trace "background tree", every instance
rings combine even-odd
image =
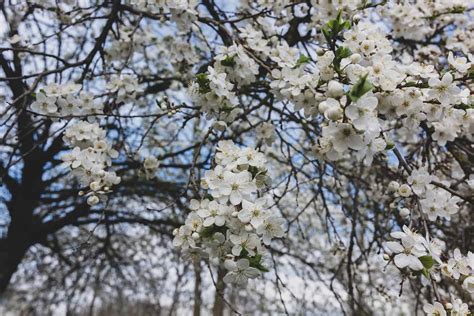
[[[473,123],[473,7],[468,1],[431,1],[399,3],[395,1],[240,1],[111,1],[1,1],[0,95],[2,99],[0,128],[1,190],[0,290],[6,311],[106,314],[246,313],[347,313],[359,315],[446,311],[464,313],[472,302],[474,258],[472,253]],[[246,284],[238,286],[234,264],[247,261]],[[262,222],[246,220],[244,213],[256,205],[262,208]],[[235,200],[231,193],[237,180],[253,188]],[[212,215],[205,198],[219,203],[221,213]],[[271,243],[264,238],[269,224],[274,225]],[[256,197],[268,199],[267,204],[257,204]],[[212,243],[222,235],[223,244]],[[219,178],[219,169],[228,172]]]

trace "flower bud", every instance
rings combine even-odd
[[[361,59],[361,55],[356,53],[357,54],[353,54],[349,57],[350,59],[353,64],[358,63]]]
[[[410,214],[411,213],[409,209],[407,208],[401,208],[399,211],[400,216],[403,217],[408,217]]]
[[[317,49],[316,47],[316,54],[319,56],[323,56],[325,52],[324,49],[318,47]]]
[[[343,85],[340,83],[336,81],[333,80],[328,83],[327,93],[325,94],[330,97],[336,98],[342,96],[344,93]]]
[[[100,187],[100,182],[96,181],[92,182],[91,182],[89,186],[91,190],[95,191],[99,190],[101,186]]]
[[[327,110],[326,110],[325,114],[328,119],[335,121],[340,120],[343,116],[343,110],[339,107],[335,107],[337,108],[331,108]]]
[[[383,257],[384,260],[387,261],[391,258],[389,256],[388,254],[384,254]]]
[[[453,305],[449,302],[448,301],[445,305],[445,307],[447,310],[451,310],[453,307]]]
[[[193,232],[195,233],[192,233],[191,237],[195,240],[197,240],[201,237],[200,236],[197,232]]]
[[[326,101],[321,102],[318,106],[318,111],[322,114],[324,114],[329,107]]]
[[[391,192],[396,192],[399,188],[400,187],[399,183],[395,181],[391,181],[388,186],[388,190]]]
[[[99,199],[96,195],[92,195],[87,198],[87,204],[91,206],[95,205],[95,204],[99,203]]]
[[[221,131],[221,132],[226,130],[227,126],[227,124],[223,121],[218,121],[214,123],[213,128],[219,131]]]
[[[403,197],[407,197],[411,196],[412,192],[410,186],[406,184],[404,184],[400,186],[398,190],[399,195]]]

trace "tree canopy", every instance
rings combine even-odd
[[[0,0],[0,297],[0,312],[104,315],[211,314],[307,314],[393,315],[398,314],[469,315],[474,303],[473,205],[474,201],[474,4],[468,0],[399,1],[259,0],[110,0],[104,1]]]

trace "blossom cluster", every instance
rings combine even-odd
[[[90,93],[81,91],[78,96],[76,95],[80,88],[80,85],[70,83],[62,85],[54,84],[50,84],[42,88],[36,95],[36,99],[31,105],[31,110],[36,114],[48,116],[52,118],[64,118],[78,116],[84,116],[102,113],[103,109],[103,104],[94,99],[94,96]]]
[[[412,170],[405,183],[401,185],[396,181],[389,182],[389,191],[396,193],[401,199],[400,203],[403,209],[407,210],[407,216],[413,212],[409,208],[415,208],[422,211],[430,221],[435,221],[439,218],[448,219],[459,211],[459,205],[461,198],[454,196],[449,192],[441,188],[434,185],[434,183],[441,183],[440,179],[435,175],[429,173],[425,167]],[[409,204],[414,205],[410,207],[403,207]],[[419,201],[419,203],[409,203],[414,201]]]
[[[449,259],[443,260],[443,254],[444,246],[442,241],[438,239],[425,237],[405,226],[402,231],[396,232],[392,232],[391,236],[398,241],[390,241],[385,243],[385,247],[387,251],[384,259],[392,261],[398,268],[404,271],[410,271],[415,274],[422,274],[428,278],[438,282],[443,276],[462,283],[463,289],[470,293],[474,293],[474,253],[470,252],[465,256],[462,255],[459,249],[455,249]],[[438,310],[440,305],[444,309],[443,305],[434,303],[435,305],[428,304],[425,308],[426,313],[434,313],[433,310]]]
[[[269,207],[268,195],[263,191],[268,181],[265,156],[261,153],[252,148],[240,148],[231,141],[219,141],[215,158],[215,167],[211,170],[207,171],[201,185],[207,190],[207,197],[201,200],[192,200],[190,206],[191,211],[187,217],[184,225],[175,231],[174,245],[186,251],[201,254],[224,262],[224,266],[228,271],[224,279],[228,283],[245,284],[249,278],[255,278],[267,270],[263,262],[263,257],[272,239],[283,237],[284,233],[284,220],[273,212]]]
[[[413,276],[433,286],[445,277],[460,290],[474,293],[474,254],[460,247],[451,231],[463,221],[471,203],[474,178],[470,161],[474,127],[473,91],[474,49],[474,12],[467,0],[411,1],[322,1],[258,0],[219,4],[194,0],[135,0],[118,7],[120,24],[113,20],[111,30],[99,50],[102,62],[95,66],[93,74],[104,71],[98,80],[105,88],[103,96],[112,97],[111,108],[120,112],[116,122],[137,130],[151,118],[152,123],[139,146],[178,146],[162,157],[179,160],[173,153],[188,153],[182,142],[199,136],[208,121],[197,119],[191,134],[187,123],[203,114],[224,137],[253,137],[277,158],[274,169],[286,175],[291,166],[288,187],[294,179],[299,193],[302,180],[319,188],[314,204],[326,209],[326,226],[331,221],[335,235],[344,230],[330,220],[330,208],[342,203],[344,212],[352,194],[359,209],[367,208],[380,223],[374,227],[374,239],[389,235],[394,239],[385,243],[387,264],[403,277]],[[266,248],[273,239],[284,236],[284,220],[275,214],[267,189],[268,179],[265,155],[252,148],[242,148],[229,141],[220,141],[210,170],[206,172],[200,184],[204,194],[190,202],[190,211],[183,225],[174,231],[174,244],[189,255],[208,257],[228,270],[224,281],[242,284],[266,271]],[[118,156],[95,117],[104,114],[100,98],[79,90],[80,86],[51,84],[38,91],[29,110],[41,116],[72,119],[64,134],[64,142],[73,149],[63,157],[64,163],[87,189],[88,203],[93,205],[121,180],[111,169],[112,160]],[[167,103],[169,117],[186,118],[179,130],[158,115],[147,113],[147,101],[154,105],[164,96],[184,100],[182,112]],[[468,306],[458,299],[424,305],[425,312],[437,315],[468,313]],[[156,157],[144,157],[142,169],[147,179],[154,178],[161,163]],[[342,239],[334,244],[337,253],[351,256],[354,251],[347,252]],[[347,237],[363,253],[364,243],[357,244],[357,227],[354,223],[355,237]],[[16,35],[9,40],[12,45],[27,43],[27,39]],[[301,253],[311,247],[296,238]],[[133,143],[136,136],[123,135],[124,144]],[[391,232],[395,222],[404,227],[402,232]],[[306,209],[294,217],[296,222],[305,215]],[[384,212],[387,204],[398,212]],[[162,168],[173,168],[174,163],[163,163]],[[317,159],[307,164],[308,153]],[[340,215],[347,222],[347,211]],[[207,139],[200,146],[213,143]],[[292,196],[289,187],[284,194]],[[320,238],[317,232],[310,239]]]
[[[91,123],[84,121],[79,121],[66,129],[63,139],[67,145],[74,149],[62,157],[63,164],[71,169],[72,173],[78,180],[81,185],[89,187],[87,203],[91,205],[97,204],[104,195],[109,192],[112,186],[120,183],[120,179],[115,172],[108,170],[112,163],[112,159],[117,158],[119,154],[111,145],[106,136],[106,131],[100,127],[97,122]]]

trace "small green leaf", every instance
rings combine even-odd
[[[342,10],[339,10],[337,17],[335,19],[331,20],[324,25],[322,29],[323,34],[325,37],[328,43],[330,43],[332,39],[334,39],[345,29],[350,29],[351,25],[349,21],[344,21],[342,18]]]
[[[432,257],[428,255],[424,255],[426,256],[419,257],[419,259],[422,263],[424,267],[428,270],[434,265],[434,261]]]
[[[428,269],[424,268],[423,267],[422,271],[421,271],[424,276],[428,279],[430,279],[430,275]]]
[[[352,55],[352,54],[351,50],[345,47],[339,47],[336,51],[335,57],[333,62],[334,66],[334,68],[338,73],[340,70],[340,64],[342,60],[343,59],[348,57]]]
[[[206,73],[200,73],[196,75],[196,81],[199,86],[199,92],[203,94],[209,92],[210,92],[210,88],[209,84],[210,82]]]
[[[325,26],[325,27],[322,28],[322,31],[325,38],[328,43],[330,42],[332,37],[332,33],[330,29]]]
[[[311,60],[310,57],[303,55],[301,55],[298,59],[296,64],[295,67],[296,68],[302,65],[303,64],[307,63]]]
[[[226,56],[226,58],[221,61],[221,63],[223,66],[232,67],[236,65],[234,64],[236,64],[233,56]]]
[[[342,25],[344,27],[342,28],[349,29],[350,29],[351,25],[349,21],[344,21]]]
[[[269,272],[269,270],[261,264],[262,257],[263,256],[258,254],[252,257],[248,257],[249,263],[250,266],[255,268],[263,272]]]
[[[368,74],[364,75],[366,76],[361,77],[357,83],[353,86],[348,95],[349,97],[352,101],[356,101],[362,97],[365,94],[373,89],[373,86],[367,78]]]
[[[386,150],[390,150],[394,148],[395,146],[396,145],[392,142],[387,142],[385,149]]]

